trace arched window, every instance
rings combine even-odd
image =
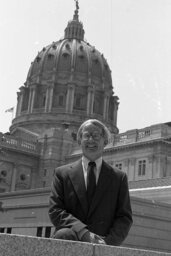
[[[98,97],[98,96],[94,98],[93,112],[97,114],[101,114],[102,116],[103,112],[103,97]]]
[[[86,109],[86,100],[85,102],[86,98],[85,99],[84,95],[80,94],[76,94],[74,100],[74,109],[82,110]]]

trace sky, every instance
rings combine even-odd
[[[112,71],[112,77],[114,92],[119,98],[120,104],[119,104],[117,125],[121,133],[131,129],[139,129],[159,123],[171,122],[171,0],[79,0],[79,18],[83,23],[85,34],[85,39],[98,50],[104,54]],[[31,63],[42,48],[62,38],[68,21],[72,19],[75,7],[75,0],[0,0],[0,132],[7,132],[15,113],[5,112],[7,109],[16,106],[18,89],[24,84]]]

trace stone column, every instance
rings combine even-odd
[[[32,91],[30,87],[29,92],[29,96],[28,107],[28,111],[30,114],[31,105]]]
[[[49,89],[49,101],[48,108],[48,112],[51,112],[53,99],[53,86],[50,86]]]
[[[113,123],[116,127],[117,123],[117,115],[118,107],[118,103],[116,102],[114,102],[114,108],[113,119]]]
[[[21,111],[22,102],[23,100],[23,96],[21,92],[17,92],[17,106],[16,113],[16,117],[20,115]]]
[[[108,115],[109,103],[109,95],[107,94],[105,94],[104,99],[104,104],[103,115],[103,119],[106,120],[108,119]]]
[[[30,86],[29,95],[28,110],[29,113],[32,113],[33,109],[35,96],[36,87],[37,86],[34,85]]]
[[[67,94],[66,103],[66,112],[68,113],[72,113],[73,109],[74,100],[75,86],[74,84],[68,84]]]
[[[108,121],[109,109],[109,95],[106,99],[106,113],[105,120]]]
[[[163,177],[163,172],[162,174],[163,169],[165,166],[165,160],[164,162],[165,155],[163,159],[163,157],[164,156],[159,153],[156,153],[154,157],[154,163],[153,174],[153,178],[159,178]]]
[[[49,88],[48,86],[46,90],[46,94],[45,107],[45,112],[48,112],[49,100]]]
[[[13,172],[12,177],[11,188],[11,192],[15,191],[16,179],[17,175],[17,171],[16,164],[14,164]]]
[[[30,187],[31,189],[36,188],[37,182],[37,181],[36,177],[37,179],[36,174],[36,168],[33,168],[32,166],[31,171],[30,176],[31,174],[30,181]]]
[[[159,175],[162,179],[162,177],[166,177],[167,167],[167,157],[166,156],[162,154],[160,157],[160,171]]]
[[[130,160],[129,158],[129,180],[133,180],[131,181],[136,180],[137,180],[136,169],[135,163],[136,165],[136,159],[135,158],[131,158]]]
[[[124,165],[123,172],[124,170],[125,174],[126,172],[129,180],[129,159],[125,159],[124,161]]]
[[[17,104],[16,117],[20,115],[21,114],[21,110],[23,101],[24,89],[24,87],[22,87],[24,86],[20,87],[20,92],[17,92]]]
[[[50,112],[52,108],[53,94],[53,88],[54,88],[52,83],[50,82],[47,87],[46,94],[45,110],[45,112]]]
[[[35,85],[31,88],[32,90],[32,95],[31,102],[30,111],[32,114],[34,105],[36,90],[36,86]]]
[[[92,100],[93,88],[92,87],[88,87],[88,91],[87,102],[87,115],[90,115],[92,107]]]
[[[93,110],[94,98],[94,91],[93,87],[88,87],[88,91],[87,104],[87,115],[92,115],[93,114]]]
[[[152,155],[148,156],[148,174],[147,172],[148,177],[146,178],[150,179],[154,178],[153,175],[153,165],[154,157],[155,156]]]
[[[20,104],[21,99],[20,101],[21,93],[19,92],[17,92],[17,101],[16,114],[16,118],[19,114],[19,110],[20,106],[21,102]]]

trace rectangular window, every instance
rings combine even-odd
[[[114,165],[116,166],[115,167],[119,169],[120,170],[122,170],[122,163],[118,163]]]
[[[43,227],[37,227],[37,235],[36,233],[37,237],[42,237],[42,235]]]
[[[146,172],[146,160],[139,160],[138,163],[138,176],[144,176]]]
[[[45,237],[48,238],[51,236],[51,227],[46,227],[45,230]]]
[[[11,234],[12,230],[12,228],[8,227],[6,233]]]
[[[5,232],[5,228],[0,227],[2,228],[0,228],[0,233],[4,233]]]
[[[79,96],[76,98],[75,105],[76,107],[80,108],[81,106],[81,98]]]

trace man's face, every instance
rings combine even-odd
[[[105,145],[104,142],[104,138],[102,135],[102,130],[98,127],[92,124],[87,124],[84,128],[82,133],[81,144],[83,155],[87,158],[92,161],[94,161],[100,157],[102,156],[103,150]]]

